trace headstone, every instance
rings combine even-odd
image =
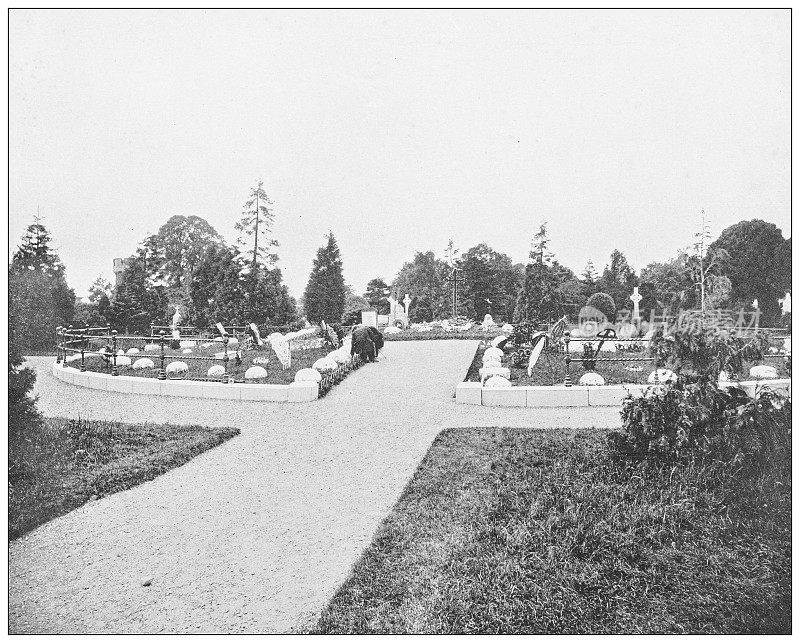
[[[641,320],[639,305],[640,301],[644,298],[638,293],[638,287],[634,287],[634,292],[629,298],[633,303],[633,308],[632,319],[634,323],[636,323]]]
[[[403,300],[404,306],[404,314],[407,315],[409,314],[409,307],[411,302],[411,298],[407,292]]]
[[[258,346],[262,346],[265,344],[261,338],[259,330],[255,323],[250,323],[250,329],[255,340]]]
[[[361,314],[362,318],[362,324],[367,326],[378,327],[378,316],[377,311],[371,310],[363,311]]]
[[[283,370],[288,369],[291,365],[291,352],[289,342],[279,333],[274,333],[269,336],[270,345],[281,363]]]
[[[778,300],[781,305],[783,315],[784,314],[791,314],[791,295],[788,291],[782,299]]]
[[[531,378],[533,369],[541,354],[543,348],[546,342],[546,334],[542,332],[535,334],[533,340],[535,343],[532,349],[527,370],[527,375]]]

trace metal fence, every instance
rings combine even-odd
[[[71,326],[66,328],[58,327],[56,331],[57,339],[57,363],[65,363],[69,362],[68,356],[80,355],[79,371],[86,372],[86,357],[99,356],[108,361],[112,376],[119,376],[118,354],[120,344],[127,341],[157,343],[159,347],[157,358],[160,363],[157,376],[158,380],[167,380],[165,361],[171,359],[212,363],[222,363],[224,373],[218,377],[196,378],[202,380],[226,382],[234,381],[229,372],[230,355],[228,348],[230,337],[227,333],[222,336],[222,357],[208,356],[198,356],[183,354],[174,355],[167,352],[170,343],[178,340],[168,336],[163,328],[157,335],[143,336],[138,335],[134,336],[120,335],[109,327],[101,328],[86,328],[76,329]],[[209,337],[193,336],[184,336],[179,340],[199,342]],[[99,343],[104,345],[98,350],[93,350],[93,344]]]

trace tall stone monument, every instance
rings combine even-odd
[[[632,322],[636,324],[640,323],[641,319],[639,304],[643,298],[638,291],[638,287],[634,287],[634,292],[629,298],[633,303]]]

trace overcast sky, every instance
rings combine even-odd
[[[140,241],[174,214],[202,216],[230,241],[249,189],[261,177],[274,203],[281,269],[293,295],[302,295],[315,253],[329,228],[340,242],[346,281],[360,293],[372,276],[391,280],[415,251],[434,250],[440,257],[450,236],[462,251],[482,241],[522,262],[539,222],[548,220],[555,257],[579,273],[589,258],[601,270],[614,247],[623,251],[636,269],[671,256],[690,243],[703,208],[715,234],[741,219],[762,218],[790,233],[790,15],[788,11],[568,11],[486,12],[464,11],[281,12],[265,11],[13,11],[10,15],[10,249],[14,248],[39,207],[67,269],[68,283],[82,296],[99,273],[112,278],[112,258],[131,255]]]

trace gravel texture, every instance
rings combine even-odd
[[[619,411],[609,408],[552,409],[498,408],[454,404],[453,391],[472,361],[477,341],[387,342],[379,361],[355,371],[321,400],[300,404],[153,397],[96,391],[59,382],[49,372],[54,358],[30,358],[38,373],[39,407],[44,415],[239,427],[242,434],[150,482],[88,504],[37,529],[9,545],[9,632],[14,633],[215,633],[296,632],[313,623],[400,494],[437,434],[445,427],[494,426],[547,427],[619,426]]]

